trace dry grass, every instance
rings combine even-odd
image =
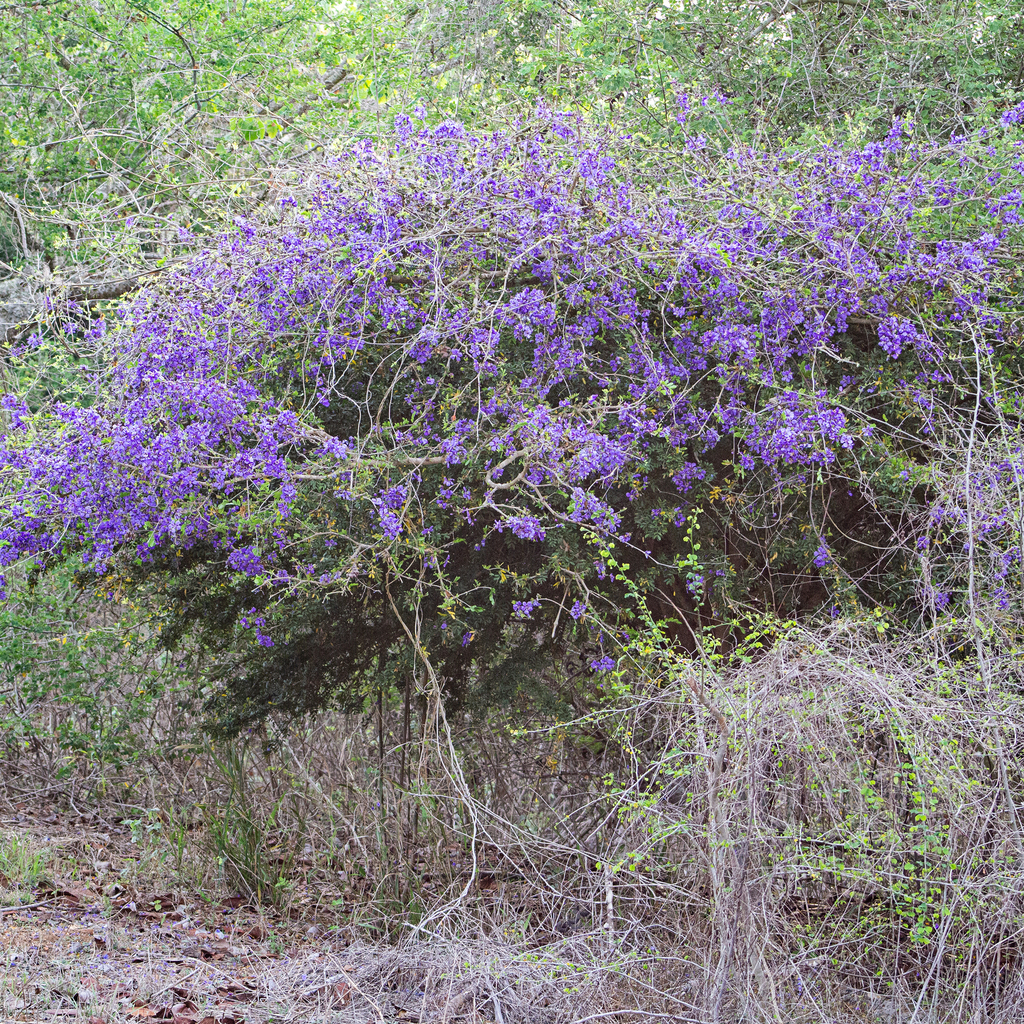
[[[113,928],[126,898],[165,893],[194,930],[207,908],[240,892],[264,929],[232,963],[260,995],[246,1004],[245,1019],[580,1021],[586,1020],[967,1022],[982,1024],[1016,1021],[1024,1001],[1024,879],[1017,811],[1024,704],[1014,659],[990,656],[985,688],[972,679],[978,667],[949,659],[938,635],[901,644],[872,638],[864,629],[836,626],[831,632],[791,637],[754,665],[700,677],[698,666],[680,663],[659,679],[630,678],[617,699],[589,705],[575,722],[517,719],[447,722],[436,705],[425,708],[421,742],[395,707],[382,720],[334,715],[223,748],[197,746],[184,755],[46,786],[35,821],[3,825],[21,842],[19,858],[45,845],[50,875],[88,887]],[[13,808],[36,768],[23,759],[10,793]],[[39,884],[7,879],[9,899],[39,895]],[[138,933],[126,931],[124,956],[138,955]],[[135,999],[153,997],[137,965]],[[41,820],[52,805],[63,813],[48,825]]]

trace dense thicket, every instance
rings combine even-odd
[[[934,483],[949,432],[1017,415],[1021,107],[1012,107],[987,129],[945,145],[915,138],[912,126],[897,120],[883,140],[858,149],[768,150],[729,140],[726,98],[678,98],[678,138],[662,153],[659,184],[631,181],[626,140],[575,117],[544,114],[478,137],[456,121],[423,128],[401,115],[393,134],[324,165],[300,200],[282,196],[282,227],[241,226],[78,337],[66,327],[81,360],[78,384],[36,415],[13,395],[4,459],[21,485],[10,492],[3,559],[63,560],[79,552],[101,591],[155,583],[171,598],[170,640],[192,627],[204,634],[244,720],[276,708],[307,711],[338,695],[358,707],[365,679],[415,656],[429,664],[457,700],[508,698],[529,680],[527,665],[552,664],[571,638],[596,645],[590,666],[605,670],[640,595],[695,648],[708,626],[720,642],[752,615],[850,614],[863,604],[889,607],[908,625],[973,599],[941,549],[993,538],[990,596],[1013,605],[1020,567],[1003,518],[977,504],[986,481],[970,474],[959,503]],[[1012,486],[1021,468],[1012,453],[1002,471]],[[27,345],[25,367],[53,358]]]
[[[847,1021],[853,1016],[998,1024],[1020,1017],[1024,761],[1020,598],[1024,572],[1021,176],[1024,172],[1021,5],[1014,0],[669,0],[516,0],[215,3],[210,0],[61,0],[0,8],[0,575],[0,796],[102,805],[142,853],[106,892],[138,887],[142,862],[176,866],[166,891],[193,884],[279,904],[302,892],[359,934],[428,936],[439,965],[452,935],[474,935],[473,987],[456,996],[447,966],[434,976],[445,1014],[487,998],[508,1023],[615,1013],[626,1019]],[[513,961],[545,976],[545,1007],[535,997]],[[0,842],[0,884],[12,881],[13,847]]]

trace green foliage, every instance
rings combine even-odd
[[[136,603],[113,608],[90,602],[77,593],[68,574],[59,571],[20,593],[19,599],[0,608],[0,747],[9,766],[43,755],[53,762],[58,780],[72,772],[77,761],[116,768],[140,758],[155,738],[140,729],[141,724],[151,725],[160,707],[167,704],[179,711],[187,705],[186,653],[172,658],[156,649],[147,611]],[[161,728],[169,749],[181,740],[173,726]]]
[[[226,748],[214,761],[230,785],[230,792],[223,805],[206,811],[207,838],[211,851],[230,886],[237,887],[258,903],[280,904],[290,889],[288,877],[303,837],[301,823],[283,837],[278,834],[278,816],[285,798],[281,797],[268,808],[250,794],[247,779],[246,749],[244,744]]]
[[[449,6],[403,3],[368,4],[382,43],[374,55],[376,97],[396,105],[414,98],[415,89],[445,111],[472,118],[504,105],[552,104],[579,107],[599,116],[634,122],[649,140],[663,136],[675,123],[671,97],[676,83],[724,91],[747,110],[752,128],[780,138],[818,131],[852,136],[885,132],[894,116],[908,116],[936,134],[962,129],[993,102],[1004,99],[1024,83],[1024,16],[1015,0],[911,0],[901,3],[867,0],[862,2],[752,3],[740,0],[638,2],[634,0],[505,0],[469,0]]]
[[[32,843],[24,837],[12,834],[0,839],[0,883],[9,887],[30,891],[44,878],[50,858],[48,852]]]
[[[9,6],[0,16],[0,48],[7,74],[0,106],[0,190],[6,197],[5,216],[16,212],[28,226],[23,252],[14,250],[11,226],[4,222],[0,235],[9,266],[44,261],[66,280],[101,279],[158,267],[182,249],[180,233],[203,234],[249,212],[275,192],[275,175],[297,154],[310,148],[311,126],[336,124],[335,97],[322,82],[324,73],[355,57],[366,27],[356,13],[312,0],[298,0],[286,7],[262,0],[226,6],[202,0],[135,2],[131,0],[60,0],[46,5]],[[344,67],[334,77],[344,82]]]
[[[256,216],[316,153],[356,134],[378,134],[395,111],[422,102],[436,116],[490,122],[543,101],[634,125],[638,143],[657,147],[674,128],[672,96],[678,85],[724,90],[747,114],[750,129],[777,137],[879,135],[897,115],[911,117],[931,132],[958,131],[1021,88],[1024,71],[1022,15],[1014,0],[761,4],[721,0],[691,2],[477,0],[431,6],[402,0],[367,0],[352,4],[299,0],[286,7],[264,0],[226,6],[203,0],[59,0],[47,5],[8,6],[0,15],[0,52],[5,68],[0,104],[0,258],[9,270],[47,267],[60,281],[107,281],[156,269],[190,246],[192,236],[216,230],[237,215]]]
[[[418,644],[443,678],[448,705],[481,712],[527,695],[545,706],[550,700],[541,670],[556,661],[573,635],[583,639],[589,634],[567,614],[540,636],[524,622],[514,621],[513,600],[527,598],[539,584],[557,601],[564,590],[545,570],[558,570],[580,552],[564,552],[546,560],[543,550],[508,533],[490,538],[484,548],[485,524],[465,529],[446,566],[447,585],[456,593],[480,591],[471,609],[446,605],[444,595],[386,567],[369,569],[374,586],[341,588],[325,596],[300,591],[284,603],[228,569],[222,553],[198,547],[179,559],[126,569],[118,583],[151,597],[154,614],[160,614],[159,647],[169,652],[194,643],[202,658],[205,704],[211,729],[231,736],[274,713],[296,716],[328,707],[350,712],[362,711],[379,692],[401,693],[415,670],[416,655],[395,612],[419,624]],[[270,647],[261,646],[247,624],[260,614],[279,641]],[[471,634],[456,626],[469,613]],[[485,663],[477,656],[480,649],[490,652]]]

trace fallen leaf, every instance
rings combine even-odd
[[[61,881],[45,881],[37,888],[38,892],[52,899],[57,899],[74,906],[81,906],[90,901],[90,894],[84,887]]]
[[[328,1008],[340,1008],[346,1006],[351,1000],[353,986],[344,981],[326,985],[308,991],[302,998],[309,1001],[326,1002]]]
[[[131,1007],[126,1011],[128,1015],[140,1018],[151,1018],[157,1016],[158,1011],[147,1005]]]
[[[255,993],[237,982],[233,981],[219,987],[215,990],[217,995],[226,1000],[238,1002],[247,1002],[255,999]]]

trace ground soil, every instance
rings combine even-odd
[[[0,815],[0,839],[27,852],[35,877],[0,878],[0,1024],[77,1020],[95,1024],[160,1021],[178,1024],[258,1024],[299,1020],[384,1024],[401,1021],[501,1021],[501,1003],[492,983],[495,947],[437,943],[410,954],[385,940],[367,941],[366,930],[354,927],[349,907],[336,908],[322,898],[315,880],[293,877],[284,904],[258,906],[249,896],[218,886],[199,888],[182,885],[165,862],[139,849],[138,831],[116,817],[20,804]],[[566,1016],[544,1010],[555,993],[562,1002],[568,988],[531,953],[532,981],[516,988],[517,1012],[507,1003],[504,1020],[553,1021]],[[586,937],[577,936],[578,953],[587,960]],[[580,988],[578,997],[581,1012],[590,1001]]]

